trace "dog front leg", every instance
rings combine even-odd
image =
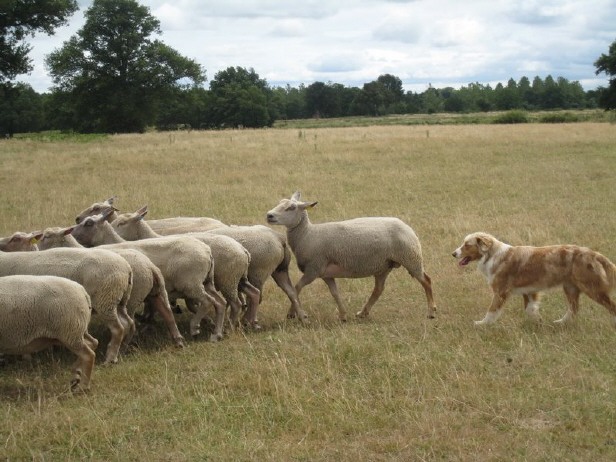
[[[529,317],[533,320],[538,321],[542,319],[539,313],[539,303],[540,299],[538,293],[532,293],[530,294],[524,294],[523,296],[525,309]]]
[[[500,316],[502,312],[502,307],[505,302],[507,298],[507,294],[501,294],[494,292],[493,298],[490,306],[484,318],[480,321],[475,321],[475,325],[482,325],[493,324]]]

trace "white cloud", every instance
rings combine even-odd
[[[350,86],[361,86],[387,72],[401,78],[406,88],[425,87],[430,82],[436,87],[438,82],[453,86],[475,82],[486,83],[548,74],[582,82],[589,89],[608,80],[595,76],[593,63],[615,39],[616,3],[612,0],[523,0],[518,2],[486,0],[461,1],[455,0],[308,0],[300,2],[273,0],[140,0],[161,22],[162,40],[182,54],[197,61],[206,69],[209,78],[230,66],[251,67],[271,84],[310,84],[315,81],[331,81]],[[31,76],[20,76],[20,80],[30,82],[37,91],[46,91],[52,83],[43,65],[45,55],[58,48],[83,25],[83,12],[92,2],[80,1],[82,10],[73,17],[70,26],[59,29],[53,37],[39,36],[32,40],[35,69]]]

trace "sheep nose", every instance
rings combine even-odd
[[[454,258],[458,255],[456,255],[456,252],[455,250],[452,254],[452,255]]]
[[[75,218],[75,223],[78,224],[80,223],[80,218],[78,217]]]

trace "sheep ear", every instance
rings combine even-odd
[[[68,227],[63,230],[63,235],[65,236],[71,234],[75,226],[70,226],[72,227]]]
[[[105,220],[116,211],[116,209],[112,207],[108,207],[107,209],[102,212],[101,217],[102,218],[97,221],[103,221]]]
[[[295,191],[291,197],[291,200],[299,201],[301,197],[301,195],[300,191]]]
[[[300,208],[304,210],[307,209],[312,208],[318,204],[318,202],[316,201],[311,203],[309,202],[301,202],[299,205]]]
[[[138,218],[142,219],[148,212],[148,206],[146,205],[144,206],[135,212],[135,213],[140,216]]]
[[[104,201],[104,203],[108,204],[108,205],[112,206],[114,202],[117,197],[118,196],[112,196]]]
[[[37,231],[31,233],[30,243],[32,244],[36,244],[39,240],[40,241],[43,235],[43,231]]]

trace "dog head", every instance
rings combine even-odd
[[[489,234],[480,232],[476,232],[465,237],[465,238],[461,246],[456,249],[451,255],[459,260],[459,266],[465,266],[474,261],[479,260],[490,253],[497,241],[494,237]]]

